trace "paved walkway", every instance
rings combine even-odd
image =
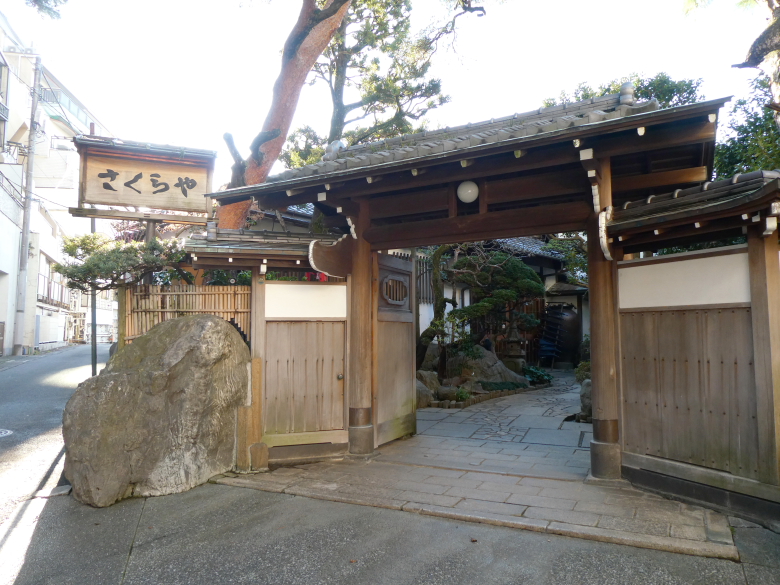
[[[418,435],[383,446],[378,457],[370,461],[350,460],[332,461],[279,469],[269,473],[241,476],[230,474],[214,478],[214,483],[362,505],[402,510],[415,513],[490,524],[701,556],[739,560],[728,518],[716,512],[676,502],[632,488],[627,484],[617,487],[584,483],[588,473],[591,425],[563,421],[578,410],[579,392],[571,376],[558,375],[552,387],[488,401],[460,410],[426,409],[418,411]],[[735,518],[734,526],[745,525]]]

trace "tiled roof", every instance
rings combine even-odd
[[[327,160],[282,172],[267,179],[267,183],[286,181],[393,162],[411,160],[503,141],[534,137],[546,133],[658,110],[660,106],[656,100],[636,104],[633,95],[633,87],[624,88],[621,94],[609,95],[567,104],[543,108],[483,122],[401,136],[367,144],[356,145],[338,151],[336,160]]]
[[[546,290],[546,294],[552,296],[563,296],[584,294],[588,291],[588,287],[568,283],[556,282],[551,287]]]
[[[208,235],[193,235],[184,243],[184,250],[193,254],[204,253],[214,253],[255,254],[262,252],[285,255],[300,255],[307,256],[310,242],[314,240],[336,242],[342,235],[293,233],[289,232],[273,232],[253,230],[222,230],[218,229]]]
[[[774,171],[758,171],[742,174],[738,174],[731,178],[705,183],[703,185],[686,189],[679,189],[673,192],[659,195],[652,195],[641,200],[629,201],[613,211],[613,217],[609,224],[610,231],[627,227],[632,227],[645,224],[649,225],[669,219],[671,215],[701,212],[713,207],[727,204],[731,201],[740,201],[769,183],[780,178],[780,171]]]
[[[540,256],[558,260],[562,259],[562,255],[553,250],[545,249],[546,244],[543,240],[533,237],[517,237],[513,238],[499,239],[493,241],[509,252],[526,256]]]

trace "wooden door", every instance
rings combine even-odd
[[[377,254],[374,268],[375,326],[375,339],[373,395],[375,438],[375,447],[400,437],[416,432],[416,403],[414,317],[412,301],[414,297],[413,263],[385,254]]]
[[[345,420],[344,383],[345,321],[266,321],[265,378],[262,413],[264,434],[263,442],[270,446],[321,443],[347,443]]]

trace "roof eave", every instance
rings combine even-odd
[[[614,131],[622,127],[638,126],[660,118],[665,122],[689,117],[719,109],[733,98],[730,96],[704,102],[638,114],[541,133],[531,136],[525,136],[409,159],[365,166],[279,181],[268,182],[209,194],[205,195],[225,203],[233,203],[263,194],[310,187],[333,182],[347,178],[355,179],[438,164],[511,151],[520,145],[531,147],[541,146],[563,140],[571,140]]]

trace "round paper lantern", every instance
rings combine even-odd
[[[470,203],[474,201],[478,198],[479,192],[478,185],[472,181],[465,181],[460,184],[457,189],[457,198],[464,203]]]

